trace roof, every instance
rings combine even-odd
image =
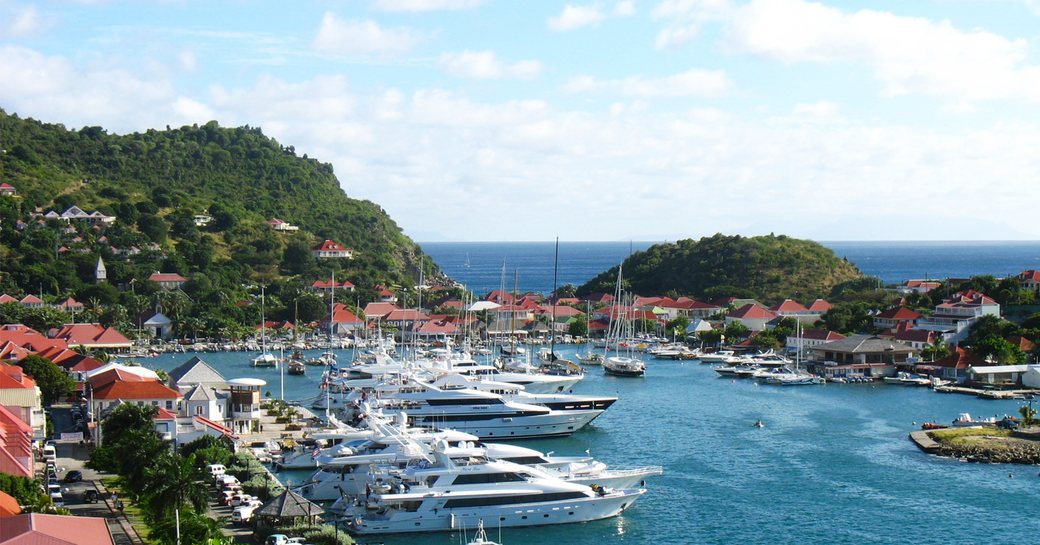
[[[98,517],[54,515],[37,513],[29,513],[4,518],[0,528],[0,545],[109,545],[114,544],[106,519]]]
[[[420,321],[429,319],[426,315],[414,309],[397,309],[382,318],[386,321]]]
[[[747,304],[729,313],[727,317],[738,319],[764,319],[768,320],[778,317],[775,313],[761,306],[753,304]]]
[[[367,318],[380,318],[389,314],[394,311],[400,308],[392,303],[382,302],[371,302],[373,303],[368,303],[364,309],[364,313]]]
[[[966,369],[970,367],[980,367],[988,365],[984,359],[961,347],[955,347],[953,352],[950,355],[935,361],[928,364],[941,367],[957,369]]]
[[[337,324],[352,324],[359,323],[362,321],[350,310],[344,305],[338,303],[334,305],[332,316],[332,323]]]
[[[819,329],[807,329],[802,331],[800,338],[810,340],[815,340],[834,341],[843,339],[846,337],[839,333],[827,330]]]
[[[34,295],[30,294],[22,298],[19,302],[24,305],[25,304],[41,304],[45,301]]]
[[[1040,282],[1040,271],[1036,270],[1025,270],[1017,276],[1020,281],[1027,281]]]
[[[25,374],[21,367],[0,362],[0,389],[35,389],[36,385],[35,381],[29,375]]]
[[[355,287],[354,284],[347,280],[339,282],[332,280],[317,280],[312,283],[312,288],[325,290],[332,289],[350,289]]]
[[[171,380],[178,385],[199,384],[210,384],[217,383],[226,384],[226,379],[210,365],[198,357],[193,357],[168,373]]]
[[[286,489],[283,493],[270,500],[255,512],[259,515],[280,518],[303,517],[308,517],[320,515],[325,512],[321,507],[297,494],[290,489]]]
[[[883,338],[875,336],[863,335],[854,335],[847,338],[827,343],[814,348],[814,350],[821,350],[846,353],[881,353],[885,352],[906,353],[910,353],[915,351],[915,349],[898,341]]]
[[[346,252],[351,251],[340,243],[327,239],[318,245],[313,248],[314,251],[335,252]]]
[[[176,273],[163,273],[155,272],[149,276],[148,280],[159,283],[166,282],[187,282],[188,279]]]
[[[876,315],[876,318],[900,321],[907,321],[920,319],[922,315],[908,308],[900,306],[888,309]]]
[[[21,509],[17,501],[11,496],[0,489],[0,517],[16,515],[21,513]]]
[[[87,324],[65,324],[53,337],[65,340],[70,347],[79,346],[106,348],[131,347],[131,341],[117,330],[111,327],[104,327],[97,323]]]
[[[809,309],[803,305],[792,299],[786,299],[768,309],[776,313],[808,313]]]

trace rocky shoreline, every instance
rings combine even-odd
[[[941,431],[920,432],[911,434],[911,439],[923,450],[931,454],[977,463],[1002,463],[1028,465],[1040,465],[1040,432],[1018,432],[1008,435],[1002,435],[998,433],[974,435],[968,440],[959,440],[943,439]]]

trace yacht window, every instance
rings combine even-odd
[[[554,493],[532,494],[478,498],[461,498],[448,500],[445,504],[445,508],[453,508],[485,506],[551,502],[575,499],[582,499],[587,497],[583,492],[555,492]]]
[[[528,465],[548,463],[548,461],[541,457],[537,456],[517,456],[519,457],[503,458],[500,460],[506,461],[522,465]]]
[[[506,482],[521,482],[525,480],[521,475],[510,472],[502,473],[485,473],[463,474],[457,476],[451,485],[487,484]]]

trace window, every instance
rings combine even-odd
[[[528,503],[539,503],[586,498],[586,494],[579,492],[554,492],[556,493],[532,494],[478,498],[464,498],[448,500],[445,504],[445,508],[452,508],[485,506],[504,505]]]
[[[458,475],[452,483],[454,485],[483,484],[487,484],[505,482],[521,482],[525,480],[521,475],[510,472],[504,473],[484,473],[466,474]]]
[[[167,400],[166,403],[166,409],[169,410],[173,410],[173,401],[171,400]]]
[[[198,415],[202,415],[204,410],[203,406],[199,405],[200,406],[196,406],[195,410],[195,414]]]

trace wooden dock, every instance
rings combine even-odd
[[[930,454],[934,454],[938,452],[941,445],[932,439],[927,430],[917,430],[909,433],[909,438],[923,451]]]

